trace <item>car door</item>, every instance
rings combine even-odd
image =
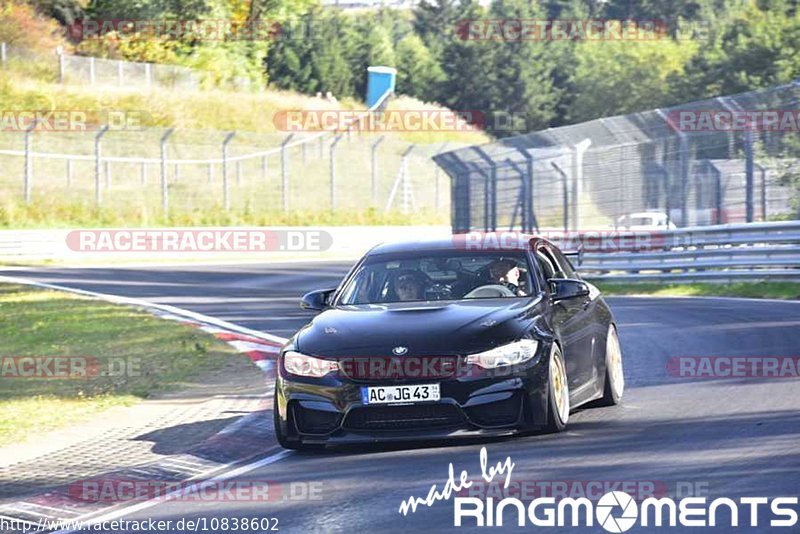
[[[589,296],[559,301],[553,304],[551,309],[553,325],[560,333],[571,393],[580,392],[580,388],[589,383],[596,373],[594,363],[594,334],[595,326],[592,319],[592,301]],[[561,278],[578,278],[572,266],[560,252],[546,244],[541,244],[536,251],[536,257],[541,267],[546,279]]]

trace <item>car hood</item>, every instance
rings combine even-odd
[[[395,347],[406,347],[403,356],[428,355],[444,356],[475,353],[517,340],[526,332],[537,315],[539,298],[523,299],[489,299],[462,301],[345,306],[324,311],[298,333],[295,339],[295,348],[308,355],[348,357],[391,356]]]

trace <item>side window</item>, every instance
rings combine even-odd
[[[572,279],[579,278],[572,265],[564,255],[559,250],[550,248],[548,246],[548,250],[558,266],[558,271],[564,275],[562,276],[556,276],[560,278],[570,278]]]
[[[552,259],[547,252],[544,247],[541,247],[536,250],[536,258],[539,263],[545,279],[546,280],[556,277],[557,267]]]

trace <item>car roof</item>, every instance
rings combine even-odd
[[[383,254],[390,254],[406,252],[433,251],[431,252],[451,250],[455,251],[492,252],[508,252],[526,250],[521,248],[512,248],[504,249],[500,247],[494,248],[466,248],[463,239],[464,234],[456,234],[448,238],[426,239],[382,243],[375,246],[367,253],[368,255]],[[523,234],[530,239],[537,239],[552,244],[549,240],[532,234]],[[478,234],[486,235],[492,233],[475,232]],[[511,232],[518,235],[524,235],[519,232]],[[501,234],[504,232],[495,232]]]

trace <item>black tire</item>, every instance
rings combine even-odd
[[[622,357],[622,353],[615,325],[611,324],[607,335],[606,352],[605,356],[606,360],[604,386],[604,392],[603,396],[598,402],[598,406],[615,406],[621,403],[624,391],[624,370]],[[614,367],[616,363],[611,361],[615,356],[609,352],[615,349],[612,344],[616,345],[619,369],[615,372]]]
[[[550,358],[551,360],[548,376],[548,420],[545,428],[545,432],[550,433],[555,433],[563,431],[567,427],[569,416],[569,387],[566,378],[566,368],[561,351],[557,344],[554,344]],[[556,398],[556,391],[554,371],[559,368],[562,382],[563,380],[563,387],[566,388],[566,415],[560,412]]]

